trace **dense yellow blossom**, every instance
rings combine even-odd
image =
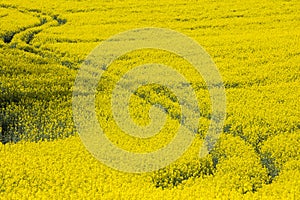
[[[300,193],[300,141],[299,101],[300,97],[300,56],[299,52],[300,40],[299,2],[295,0],[286,0],[271,1],[265,0],[235,1],[199,1],[195,0],[163,1],[74,1],[58,0],[54,1],[0,0],[0,158],[0,199],[300,199]],[[171,53],[160,50],[146,49],[128,53],[115,60],[105,73],[97,88],[96,108],[99,122],[113,143],[119,147],[134,152],[150,152],[166,145],[176,133],[181,116],[178,100],[174,94],[166,88],[155,85],[149,85],[139,88],[131,98],[129,110],[132,118],[137,124],[145,125],[149,124],[149,110],[151,105],[159,103],[167,110],[167,122],[161,131],[152,138],[145,139],[135,138],[122,132],[112,118],[111,108],[107,106],[110,102],[110,92],[123,74],[133,67],[150,62],[162,63],[172,67],[185,76],[195,91],[201,112],[201,116],[195,140],[189,149],[175,162],[166,167],[154,172],[142,174],[131,174],[114,170],[106,166],[92,156],[83,145],[77,134],[72,117],[72,90],[77,70],[88,54],[102,41],[120,32],[142,27],[157,27],[173,29],[194,39],[209,53],[219,69],[225,84],[227,100],[227,115],[223,132],[214,149],[204,158],[199,158],[198,154],[210,122],[211,114],[211,104],[205,82],[187,61]]]
[[[159,181],[159,177],[170,178],[180,178],[176,172],[184,172],[189,173],[189,169],[199,174],[200,166],[211,167],[208,161],[194,160],[187,155],[179,162],[167,168],[166,172],[161,171],[154,174],[133,174],[118,172],[107,167],[91,156],[81,143],[80,139],[76,137],[50,142],[42,142],[34,143],[20,142],[16,144],[1,145],[1,185],[0,190],[4,199],[51,198],[70,198],[91,199],[95,198],[108,199],[116,198],[129,199],[175,199],[185,198],[190,199],[211,199],[218,198],[222,199],[251,198],[258,199],[262,197],[266,199],[270,196],[274,198],[293,198],[299,196],[299,179],[295,178],[299,173],[299,161],[290,162],[285,165],[287,169],[283,171],[271,184],[264,184],[268,178],[266,170],[260,164],[259,158],[251,147],[237,137],[230,136],[222,139],[223,143],[217,148],[222,158],[217,165],[215,175],[200,175],[184,181],[172,189],[166,189],[156,188],[154,180]],[[183,163],[190,158],[190,164]],[[252,193],[253,189],[258,191]]]

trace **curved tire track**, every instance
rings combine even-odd
[[[51,27],[61,26],[67,23],[67,19],[59,17],[59,14],[49,14],[42,11],[43,10],[35,9],[21,8],[11,5],[4,4],[0,4],[0,8],[13,9],[25,14],[28,14],[39,19],[40,23],[21,28],[17,31],[9,31],[2,36],[3,41],[7,46],[11,48],[15,48],[21,50],[41,56],[43,58],[49,59],[49,62],[53,61],[69,68],[74,68],[75,63],[73,63],[63,58],[55,52],[45,49],[41,49],[38,47],[32,45],[31,42],[35,37],[39,33]]]

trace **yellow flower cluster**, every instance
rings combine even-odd
[[[237,137],[227,136],[222,139],[215,153],[221,155],[213,175],[205,171],[213,167],[211,162],[203,160],[192,159],[192,152],[187,153],[181,160],[158,172],[143,174],[129,174],[110,169],[92,157],[82,144],[79,138],[75,137],[49,142],[40,142],[36,143],[20,142],[16,144],[8,144],[0,146],[1,159],[0,163],[1,169],[0,173],[1,179],[0,190],[2,199],[47,199],[51,198],[62,199],[113,199],[117,198],[126,199],[179,199],[183,198],[192,199],[237,199],[242,198],[257,199],[278,198],[295,199],[299,194],[299,179],[295,178],[299,173],[299,160],[286,163],[285,168],[279,176],[270,184],[264,183],[268,178],[266,170],[260,164],[260,160],[251,147]],[[169,187],[175,182],[171,181],[180,181],[180,184]],[[169,184],[167,188],[161,189],[162,184]],[[186,179],[182,176],[190,176],[190,179]],[[190,163],[186,162],[190,157]]]
[[[199,1],[195,0],[163,1],[71,1],[61,0],[55,1],[1,0],[0,7],[0,199],[296,199],[300,197],[300,152],[300,137],[299,106],[300,92],[299,22],[297,14],[299,6],[297,0],[284,1],[252,0],[245,2],[237,1]],[[227,101],[227,115],[223,132],[215,148],[205,158],[199,158],[198,154],[209,125],[211,117],[211,104],[205,82],[202,78],[188,62],[179,56],[162,50],[146,49],[127,53],[112,63],[104,73],[97,87],[96,106],[98,121],[113,144],[128,151],[142,153],[154,151],[163,147],[171,141],[180,125],[181,117],[180,106],[177,98],[173,92],[167,88],[154,84],[141,87],[132,95],[129,104],[129,111],[133,121],[142,126],[150,124],[149,111],[152,105],[159,104],[165,108],[167,115],[165,126],[154,137],[143,139],[134,137],[122,132],[113,118],[111,107],[111,93],[119,79],[129,70],[146,63],[159,63],[172,67],[185,77],[194,89],[200,109],[201,115],[195,140],[189,149],[175,162],[157,171],[143,174],[130,174],[111,169],[94,158],[85,148],[76,134],[72,116],[72,89],[78,68],[90,51],[102,41],[119,32],[141,27],[161,27],[175,30],[191,37],[204,47],[218,67],[223,78],[226,89]]]
[[[17,50],[8,48],[0,49],[1,64],[1,83],[0,87],[1,91],[0,109],[1,127],[1,140],[3,143],[10,142],[16,142],[20,140],[38,141],[39,140],[50,140],[58,138],[62,138],[70,135],[74,135],[75,131],[71,116],[71,88],[74,75],[65,70],[62,66],[55,64],[50,59],[48,64],[46,59]]]

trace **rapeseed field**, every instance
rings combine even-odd
[[[300,103],[300,3],[296,0],[205,1],[201,0],[157,1],[115,0],[99,1],[87,0],[77,1],[58,0],[52,1],[0,0],[0,178],[0,199],[300,199]],[[115,60],[109,67],[103,69],[102,79],[98,83],[95,98],[95,109],[98,121],[112,144],[129,152],[148,153],[164,147],[174,138],[183,120],[180,100],[172,90],[157,84],[149,84],[138,88],[130,98],[128,110],[133,121],[140,126],[151,124],[150,113],[153,105],[160,105],[166,110],[165,125],[151,138],[138,138],[122,131],[114,119],[113,110],[110,105],[113,89],[124,74],[135,67],[148,63],[160,63],[171,67],[184,76],[195,93],[200,110],[199,125],[194,132],[195,138],[192,143],[179,159],[158,170],[141,173],[130,173],[112,168],[95,158],[85,146],[74,123],[72,106],[74,84],[78,72],[86,61],[87,56],[100,44],[115,35],[129,30],[149,27],[164,28],[181,33],[193,39],[203,47],[216,65],[223,80],[226,96],[226,116],[220,136],[208,155],[199,158],[199,152],[203,144],[212,119],[212,104],[206,82],[187,60],[173,53],[158,49],[142,49],[129,52]]]

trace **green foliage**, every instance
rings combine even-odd
[[[164,189],[170,189],[175,188],[183,184],[188,180],[191,179],[195,180],[197,178],[204,178],[208,176],[213,174],[214,169],[213,164],[211,159],[206,158],[204,159],[195,159],[186,163],[182,163],[174,164],[165,168],[161,169],[154,173],[153,177],[152,175],[152,180],[156,187]]]
[[[216,167],[216,174],[215,172],[214,177],[216,184],[223,185],[224,188],[229,188],[234,189],[239,192],[243,194],[250,192],[256,192],[260,188],[266,183],[268,182],[269,178],[267,171],[268,170],[261,165],[260,157],[256,153],[253,148],[239,137],[235,137],[231,135],[224,135],[219,141],[216,147],[212,152],[213,158],[214,163]]]
[[[21,140],[37,141],[42,140],[51,140],[70,136],[75,134],[74,126],[71,118],[72,114],[70,103],[71,95],[71,87],[72,83],[69,81],[73,77],[72,72],[68,72],[60,66],[48,60],[17,50],[7,48],[1,50],[1,62],[2,72],[0,77],[1,83],[0,109],[1,139],[1,143],[13,142],[17,142]],[[18,62],[14,61],[15,57],[19,58]]]
[[[286,169],[285,165],[291,161],[299,164],[300,156],[299,150],[300,146],[300,142],[299,144],[300,139],[299,130],[298,132],[287,134],[281,134],[274,136],[263,143],[263,145],[261,149],[261,154],[263,158],[262,161],[265,166],[269,169],[270,176],[273,177],[277,176],[285,167]]]

